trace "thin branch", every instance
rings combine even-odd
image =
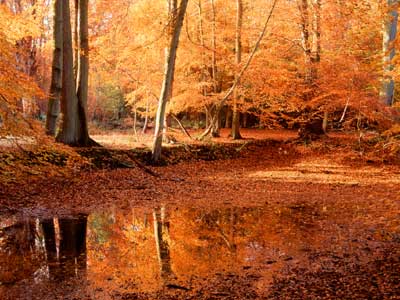
[[[187,129],[183,126],[182,122],[178,119],[176,115],[172,113],[169,114],[175,119],[176,123],[177,122],[181,129],[187,137],[191,139],[192,140],[193,140],[192,136],[190,134]]]

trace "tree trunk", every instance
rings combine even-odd
[[[212,71],[213,83],[214,93],[217,93],[218,88],[217,81],[217,71],[216,52],[216,13],[214,0],[211,0],[212,12]]]
[[[309,4],[309,0],[301,0],[301,4],[299,7],[301,15],[302,44],[305,58],[305,82],[309,87],[309,91],[305,93],[305,99],[309,100],[313,97],[314,91],[314,87],[317,76],[318,65],[320,61],[321,51],[321,0],[311,0],[311,7]]]
[[[74,42],[73,46],[74,48],[74,70],[75,78],[77,81],[79,69],[79,50],[80,45],[79,44],[79,21],[80,7],[79,9],[80,4],[80,0],[74,0],[74,7],[75,11],[74,16],[74,38],[73,36]]]
[[[212,127],[212,132],[211,130],[212,137],[220,137],[220,119],[221,109],[218,107],[216,107],[215,110],[214,114],[215,114],[214,118],[211,118],[211,122],[213,122]]]
[[[318,65],[321,59],[321,0],[313,0],[313,24],[312,28],[313,34],[312,45],[311,67],[310,73],[311,75],[311,84],[314,85],[318,77]]]
[[[96,143],[90,139],[88,134],[87,115],[88,82],[89,64],[88,25],[88,0],[79,0],[79,59],[77,79],[75,80],[71,24],[69,0],[64,0],[63,5],[63,70],[61,108],[63,117],[61,129],[57,137],[57,141],[73,146],[89,146]]]
[[[395,54],[395,41],[397,33],[398,13],[398,0],[387,0],[388,10],[384,21],[383,38],[383,75],[381,95],[381,99],[383,103],[389,106],[393,104],[395,88],[395,83],[393,78],[391,74],[394,68],[393,61]]]
[[[235,55],[236,53],[235,62],[238,70],[241,62],[242,47],[241,40],[242,21],[243,17],[243,5],[242,0],[236,0],[237,6],[237,17],[236,32]],[[232,137],[234,140],[242,138],[240,132],[240,114],[238,110],[239,91],[238,91],[239,81],[234,91],[233,100],[233,105],[232,110],[233,108],[232,121]],[[238,78],[238,71],[236,71],[236,78]],[[240,79],[235,79],[238,81]]]
[[[242,116],[242,126],[243,128],[247,128],[248,126],[248,113],[243,113]]]
[[[188,2],[188,0],[182,0],[180,6],[178,15],[175,24],[170,44],[168,56],[167,63],[165,67],[165,71],[163,83],[159,100],[158,108],[156,118],[156,124],[154,141],[152,151],[152,160],[157,163],[161,157],[162,145],[162,138],[163,128],[165,116],[166,106],[170,93],[173,79],[176,56],[179,40],[181,30]]]
[[[80,131],[81,129],[79,143],[83,146],[87,146],[91,144],[92,141],[90,140],[88,131],[87,114],[88,89],[89,73],[89,53],[88,30],[88,0],[79,0],[79,45],[80,49],[79,54],[79,59],[77,79],[77,85],[78,107],[79,113]]]
[[[302,44],[304,52],[305,58],[305,69],[306,67],[305,76],[305,80],[307,84],[311,84],[312,80],[311,63],[312,65],[311,53],[310,32],[309,9],[308,0],[301,0],[300,10],[301,16]]]
[[[138,141],[137,132],[137,107],[135,103],[134,108],[134,114],[133,127],[134,133],[136,140],[137,141]]]
[[[325,134],[327,133],[328,123],[329,114],[328,111],[325,111],[324,114],[322,126],[322,129]]]
[[[147,98],[146,107],[146,113],[143,127],[142,132],[144,134],[146,133],[148,125],[149,113],[150,102]]]
[[[205,110],[205,127],[207,128],[209,125],[210,120],[211,108],[208,107],[208,105],[206,105]]]
[[[217,66],[216,53],[217,49],[216,40],[216,12],[214,0],[211,0],[212,14],[212,37],[211,41],[212,51],[212,68],[213,90],[215,94],[220,92],[217,75]],[[211,127],[211,135],[214,137],[220,137],[220,109],[218,105],[216,105],[214,111],[214,116],[210,113]]]
[[[61,110],[62,114],[62,124],[61,129],[57,137],[57,141],[70,145],[78,145],[80,136],[78,105],[78,98],[76,94],[76,87],[74,78],[73,61],[72,35],[71,30],[70,11],[69,0],[63,0],[63,61],[62,84]]]
[[[48,104],[47,116],[46,123],[46,130],[48,135],[55,136],[56,130],[57,121],[60,111],[60,102],[62,87],[62,77],[63,55],[63,0],[55,0],[54,5],[54,38],[55,46],[53,52],[53,58],[51,80],[50,94],[50,98]]]
[[[313,6],[314,10],[313,27],[313,51],[314,55],[313,58],[315,63],[319,63],[321,59],[321,0],[312,0],[314,1]]]
[[[228,106],[226,110],[225,124],[225,128],[231,128],[232,124],[232,111],[229,106]]]

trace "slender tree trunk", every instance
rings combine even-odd
[[[312,10],[313,14],[312,31],[311,57],[310,74],[310,83],[313,88],[318,78],[318,66],[320,62],[321,58],[321,0],[312,0]]]
[[[311,85],[313,81],[312,62],[311,36],[310,31],[310,10],[308,0],[301,0],[300,9],[301,16],[302,44],[305,57],[305,80],[306,84]],[[309,99],[309,96],[305,97]]]
[[[248,126],[248,113],[243,113],[242,122],[242,126],[243,128],[247,128]]]
[[[88,0],[79,0],[79,56],[77,84],[78,107],[79,111],[80,133],[80,139],[79,144],[85,146],[90,145],[92,141],[90,140],[88,131],[87,112],[88,91],[89,73],[89,52],[88,29]]]
[[[147,98],[146,107],[146,113],[143,127],[142,132],[144,134],[146,133],[148,125],[148,121],[149,117],[148,118],[149,112],[150,102]]]
[[[136,138],[136,140],[138,139],[137,134],[137,106],[135,103],[134,108],[134,119],[133,121],[134,125],[133,123],[134,134]]]
[[[167,0],[168,4],[169,32],[169,41],[172,39],[173,33],[177,19],[178,0]],[[162,133],[162,137],[164,142],[166,143],[170,142],[170,139],[167,132],[168,132],[168,117],[169,116],[165,115],[164,120],[164,125]],[[168,105],[168,103],[171,99],[173,95],[173,87],[175,71],[175,65],[173,65],[172,68],[172,76],[171,83],[169,87],[169,92],[168,97],[166,101],[166,105]],[[168,65],[169,52],[170,50],[167,45],[165,49],[165,65]]]
[[[313,7],[314,11],[313,20],[313,59],[314,63],[319,63],[321,60],[321,49],[322,51],[321,44],[321,0],[313,0]]]
[[[236,0],[237,6],[236,40],[235,47],[235,54],[236,54],[235,58],[236,68],[238,69],[241,62],[242,47],[241,36],[242,25],[243,15],[243,5],[242,0]],[[232,110],[233,108],[232,121],[232,137],[234,140],[242,138],[240,132],[240,114],[238,110],[238,106],[239,94],[238,87],[240,83],[238,77],[238,72],[237,70],[235,76],[238,83],[234,91],[233,98],[233,105]]]
[[[381,101],[385,104],[389,106],[393,104],[395,88],[395,83],[393,78],[391,72],[394,68],[393,61],[395,54],[395,41],[397,33],[398,13],[398,0],[387,0],[387,4],[388,8],[384,22],[383,37],[383,73],[382,88],[380,93]]]
[[[60,111],[60,102],[62,87],[62,77],[63,55],[63,0],[54,0],[54,42],[55,44],[53,52],[53,58],[51,79],[50,96],[48,106],[46,124],[46,130],[48,135],[55,136],[56,131],[57,121]]]
[[[214,117],[212,118],[210,118],[212,123],[212,129],[211,133],[213,137],[220,137],[220,125],[221,121],[220,120],[221,108],[219,107],[215,107],[214,113]]]
[[[74,0],[74,7],[75,11],[74,16],[74,43],[73,48],[74,46],[74,71],[76,81],[78,77],[79,67],[79,50],[80,52],[79,46],[80,48],[79,41],[79,21],[80,7],[79,9],[80,4],[80,0]]]
[[[217,75],[217,66],[216,53],[217,49],[216,38],[216,13],[215,4],[214,0],[211,0],[212,16],[212,36],[211,40],[212,54],[212,70],[213,88],[214,94],[220,92]],[[217,104],[214,109],[214,117],[211,113],[210,115],[212,129],[211,127],[211,133],[213,137],[220,137],[220,108]]]
[[[206,105],[205,110],[205,123],[206,129],[209,125],[210,120],[211,108],[207,105]]]
[[[226,110],[225,124],[225,128],[231,128],[232,124],[232,111],[229,106],[228,106]]]
[[[165,72],[164,77],[156,118],[156,124],[154,141],[152,151],[152,158],[154,162],[158,162],[161,157],[162,143],[162,136],[165,117],[166,105],[169,98],[173,79],[176,57],[179,41],[180,34],[188,2],[188,0],[182,0],[180,6],[178,15],[175,24],[172,37],[170,44],[167,63],[165,67]]]
[[[203,23],[203,15],[202,4],[201,0],[199,0],[198,3],[199,25],[199,35],[200,45],[202,46],[201,53],[201,60],[202,64],[200,80],[202,84],[206,82],[206,78],[205,74],[207,67],[204,50],[205,46],[204,36]],[[206,124],[206,128],[209,124],[210,114],[209,105],[205,105]],[[202,89],[202,94],[205,98],[207,95],[207,90],[205,86],[203,86]]]

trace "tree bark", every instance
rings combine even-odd
[[[145,134],[147,130],[148,125],[149,113],[150,102],[148,98],[147,100],[146,103],[146,113],[143,127],[142,132],[142,134]]]
[[[77,79],[77,86],[78,108],[79,112],[80,132],[80,139],[79,141],[80,145],[86,146],[91,144],[88,131],[87,114],[88,89],[89,75],[89,52],[88,29],[88,0],[79,0],[79,45],[80,49],[79,54],[79,59]]]
[[[63,0],[54,0],[54,31],[53,33],[55,46],[53,52],[53,58],[51,79],[50,96],[48,104],[47,116],[46,123],[46,130],[48,135],[55,136],[56,131],[57,121],[60,111],[60,102],[62,87],[62,77],[63,55]]]
[[[158,108],[156,118],[156,123],[155,134],[152,151],[152,160],[157,163],[161,158],[163,131],[165,117],[166,105],[169,98],[173,79],[175,63],[176,59],[176,55],[178,47],[180,34],[188,2],[188,0],[182,0],[180,6],[178,15],[175,24],[172,37],[170,43],[168,57],[164,75],[163,83],[159,100]]]
[[[74,0],[74,11],[75,9],[74,16],[74,31],[73,35],[74,43],[74,71],[76,81],[78,77],[79,67],[79,46],[80,48],[79,41],[79,19],[80,7],[79,9],[80,4],[80,0]]]
[[[313,0],[314,17],[313,20],[313,62],[315,63],[319,63],[321,59],[321,6],[321,0]]]
[[[301,0],[300,10],[301,16],[302,44],[305,57],[305,82],[309,85],[311,85],[313,80],[312,67],[312,55],[310,37],[310,14],[308,0]]]
[[[212,16],[212,37],[211,41],[212,51],[212,68],[213,90],[216,95],[219,91],[220,92],[218,83],[217,74],[217,64],[216,53],[217,49],[216,38],[216,13],[215,4],[214,0],[211,0]],[[214,113],[215,115],[213,120],[212,115],[210,115],[211,117],[212,122],[211,127],[212,125],[211,133],[213,137],[219,137],[220,135],[220,110],[218,106],[215,106]]]
[[[88,134],[87,115],[88,81],[89,69],[89,59],[88,54],[89,50],[88,39],[88,0],[79,0],[79,59],[77,81],[75,78],[73,53],[73,49],[70,11],[69,0],[63,0],[63,61],[62,84],[61,110],[62,114],[62,124],[61,129],[57,137],[57,141],[73,146],[89,146],[98,144],[90,139]]]
[[[57,141],[70,145],[78,145],[79,143],[80,130],[79,125],[78,102],[78,98],[76,94],[76,87],[74,78],[73,61],[72,36],[71,28],[69,0],[63,0],[63,61],[62,84],[61,110],[62,114],[62,124],[61,129],[57,137]]]
[[[231,128],[232,124],[232,111],[229,106],[226,109],[225,126],[225,128]]]
[[[398,13],[398,0],[387,0],[388,10],[384,21],[383,38],[383,76],[381,94],[380,92],[381,101],[385,104],[389,106],[393,104],[395,88],[395,83],[393,78],[391,72],[394,68],[393,61],[395,54],[395,41],[397,33]]]
[[[242,48],[241,35],[243,15],[243,5],[242,0],[236,0],[237,6],[236,34],[235,51],[235,62],[238,70],[241,62]],[[238,87],[240,83],[240,79],[238,77],[238,71],[236,71],[236,76],[237,85],[234,91],[233,100],[233,104],[232,111],[233,109],[232,120],[232,139],[236,140],[242,138],[240,132],[240,114],[238,111],[238,103],[239,97]]]
[[[243,128],[247,128],[248,126],[248,113],[243,113],[242,118],[242,126]]]
[[[216,107],[214,111],[214,117],[209,119],[213,122],[212,125],[212,129],[211,133],[213,137],[220,137],[220,117],[221,111],[220,107]]]

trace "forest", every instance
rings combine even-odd
[[[0,0],[0,299],[332,299],[400,299],[400,63],[398,31],[399,0]]]

